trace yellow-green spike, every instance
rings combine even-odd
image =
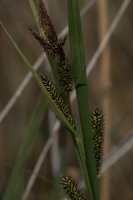
[[[63,174],[61,176],[61,183],[65,191],[71,200],[84,200],[86,199],[82,197],[80,190],[79,190],[77,185],[75,181],[73,180],[71,176],[67,176]]]
[[[96,162],[97,174],[99,174],[101,167],[102,160],[102,156],[103,152],[102,153],[103,145],[104,134],[103,127],[103,115],[101,111],[100,112],[99,108],[96,108],[92,113],[91,118],[92,116],[92,126],[93,134],[94,148],[95,158]]]
[[[68,120],[75,130],[76,128],[75,122],[74,120],[71,109],[69,109],[71,108],[67,106],[61,96],[58,90],[54,85],[49,79],[48,77],[44,76],[41,75],[42,82],[45,86],[48,92],[57,105]]]

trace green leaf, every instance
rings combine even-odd
[[[94,155],[94,150],[93,139],[91,121],[91,117],[89,109],[88,92],[86,74],[85,58],[83,41],[81,24],[79,7],[78,2],[78,0],[67,0],[68,6],[68,18],[69,28],[70,46],[71,50],[72,64],[74,75],[74,80],[76,84],[76,91],[78,103],[78,107],[79,111],[81,125],[84,143],[85,154],[86,158],[86,164],[87,166],[90,183],[87,183],[88,192],[90,193],[90,196],[92,200],[99,200],[98,181],[97,182],[96,165]]]
[[[29,0],[29,2],[33,15],[37,25],[37,27],[41,35],[43,33],[43,29],[41,28],[41,24],[39,20],[39,16],[38,11],[35,4],[33,0]]]
[[[42,100],[44,101],[39,102],[39,104],[37,104],[37,106],[34,111],[31,119],[27,133],[21,146],[13,169],[9,178],[8,184],[6,186],[5,192],[3,196],[2,200],[14,200],[16,199],[16,195],[20,181],[21,173],[22,175],[24,165],[29,155],[33,142],[35,139],[38,133],[41,123],[42,123],[47,105],[46,101]]]

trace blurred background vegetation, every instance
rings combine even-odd
[[[105,50],[90,74],[88,80],[89,91],[91,110],[98,105],[103,108],[105,120],[105,143],[104,154],[106,159],[109,152],[123,140],[129,136],[133,136],[133,87],[133,44],[132,40],[133,28],[133,14],[132,10],[133,6],[132,0],[110,40]],[[0,192],[1,196],[7,184],[9,176],[14,164],[18,150],[26,134],[29,123],[34,109],[42,97],[41,92],[33,79],[26,87],[10,111],[0,123]],[[6,0],[1,0],[0,7],[0,18],[21,49],[33,64],[41,54],[42,50],[29,31],[28,27],[35,27],[35,23],[31,11],[28,1],[16,0],[10,2]],[[121,0],[110,1],[104,0],[97,0],[90,10],[82,18],[83,30],[86,58],[87,65],[95,52],[117,13],[123,1]],[[17,89],[22,82],[28,71],[7,37],[0,26],[0,39],[1,43],[0,54],[0,111],[2,111]],[[115,200],[119,199],[124,200],[133,200],[133,150],[131,149],[108,170],[100,179],[102,200]],[[56,190],[53,190],[53,150],[51,147],[43,164],[31,191],[28,198],[30,200],[56,199]],[[48,106],[44,115],[44,119],[32,148],[32,150],[26,163],[21,178],[21,186],[18,199],[20,199],[26,187],[29,178],[46,141],[50,135],[50,126],[51,116]],[[47,0],[45,2],[50,16],[57,32],[60,33],[67,23],[67,8],[66,1],[60,0]],[[66,149],[65,166],[66,171],[70,173],[76,180],[80,182],[81,176],[75,153],[71,139],[68,134]],[[46,60],[39,69],[39,72],[49,72],[48,63]],[[90,0],[80,0],[81,8],[85,6]],[[67,44],[65,49],[68,51]]]

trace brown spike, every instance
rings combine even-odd
[[[38,0],[39,12],[40,20],[42,28],[43,27],[45,34],[49,40],[49,41],[53,42],[57,42],[58,40],[54,27],[49,16],[48,15],[47,11],[44,4],[42,0]]]
[[[38,31],[36,31],[31,28],[29,28],[30,31],[35,38],[37,41],[38,39],[38,41],[43,48],[45,52],[46,51],[48,54],[51,50],[51,46],[44,38],[39,35],[40,34],[36,32]]]
[[[31,29],[30,30],[33,35],[39,42],[44,49],[44,50],[49,57],[52,58],[52,61],[55,65],[56,79],[57,83],[63,91],[64,89],[64,93],[67,93],[73,90],[74,83],[73,82],[72,70],[68,60],[62,47],[64,45],[65,41],[65,39],[63,40],[58,40],[56,33],[49,17],[46,9],[44,4],[42,0],[38,0],[39,13],[39,17],[41,29],[43,33],[44,34],[41,33],[40,35],[35,31]]]

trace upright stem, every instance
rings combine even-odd
[[[104,155],[106,155],[108,151],[110,144],[110,134],[109,136],[110,130],[110,97],[109,90],[111,86],[110,73],[110,50],[109,45],[108,45],[103,52],[103,53],[100,60],[100,68],[101,72],[100,75],[101,91],[103,99],[102,100],[102,108],[103,112],[106,117],[105,118],[106,127],[105,128],[106,133],[104,137]],[[102,41],[108,29],[108,4],[108,0],[99,0],[98,7],[97,6],[98,12],[98,21],[99,27],[98,31],[99,35],[99,40]],[[109,172],[106,172],[101,181],[101,199],[104,200],[110,199],[110,190],[109,176],[110,178]]]
[[[69,27],[70,44],[71,50],[72,64],[74,75],[74,79],[76,84],[77,82],[76,89],[77,99],[78,103],[78,107],[81,125],[82,132],[83,136],[83,142],[85,154],[85,163],[87,170],[87,174],[89,177],[89,183],[90,187],[88,191],[90,195],[91,200],[100,200],[98,188],[98,183],[96,171],[96,165],[94,155],[94,149],[92,131],[91,118],[89,108],[87,80],[86,75],[85,56],[84,49],[82,32],[80,15],[79,6],[78,0],[68,0],[68,17]]]

